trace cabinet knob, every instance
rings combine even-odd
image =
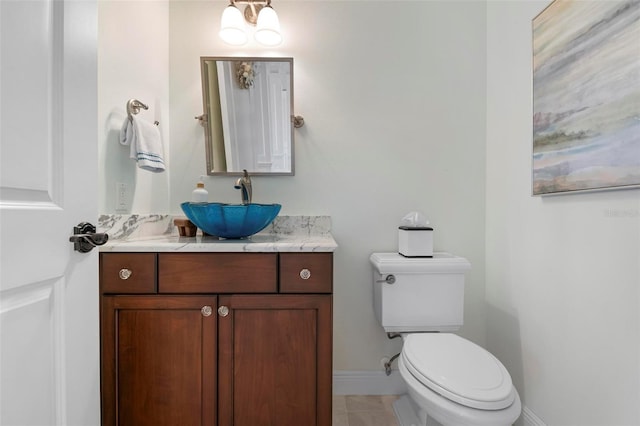
[[[299,274],[301,279],[306,280],[308,280],[311,276],[311,272],[309,269],[305,268],[301,270]]]
[[[130,278],[133,272],[129,269],[125,268],[122,268],[119,272],[119,278],[123,280],[126,280]]]
[[[208,317],[212,315],[212,311],[213,311],[211,306],[206,305],[201,308],[201,312],[204,317]]]
[[[224,317],[228,316],[229,312],[229,308],[227,306],[223,305],[218,308],[218,312],[219,316]]]

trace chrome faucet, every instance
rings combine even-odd
[[[235,189],[239,189],[241,192],[242,205],[250,204],[252,199],[252,185],[251,180],[248,173],[246,169],[243,169],[244,176],[238,179],[234,187]]]

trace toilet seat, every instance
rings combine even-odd
[[[422,384],[435,392],[452,401],[468,407],[484,410],[501,410],[513,404],[515,397],[515,393],[509,373],[499,360],[489,352],[475,344],[454,334],[448,333],[418,333],[406,335],[401,356],[407,369]]]

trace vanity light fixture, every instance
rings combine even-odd
[[[220,36],[223,41],[229,44],[236,45],[244,45],[248,40],[249,25],[256,27],[254,37],[258,43],[268,46],[274,46],[279,45],[282,41],[278,16],[275,11],[271,6],[271,0],[230,0],[230,4],[225,9],[222,15],[221,22]],[[245,4],[244,14],[237,8],[236,4]]]
[[[219,34],[223,41],[232,45],[244,45],[248,40],[247,34],[244,30],[244,24],[242,14],[238,8],[232,2],[223,12],[221,20],[221,26]]]

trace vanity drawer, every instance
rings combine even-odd
[[[100,253],[100,284],[102,293],[156,293],[156,253]]]
[[[280,270],[280,293],[332,293],[333,269],[333,253],[326,253],[281,253],[279,266]]]
[[[277,293],[277,253],[159,253],[159,293]]]

